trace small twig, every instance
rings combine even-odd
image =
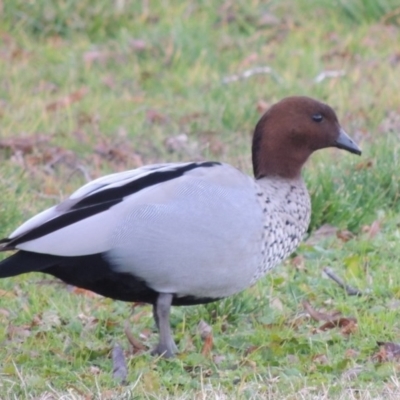
[[[396,8],[390,12],[387,13],[382,17],[380,22],[383,24],[387,24],[390,19],[394,17],[400,17],[400,7],[398,7]]]
[[[321,312],[314,309],[308,301],[304,300],[302,302],[303,307],[305,310],[310,316],[310,317],[316,321],[322,321],[331,322],[335,320],[338,316],[337,314],[333,314],[333,315]]]
[[[238,74],[233,75],[225,77],[222,79],[222,83],[226,84],[229,83],[241,80],[247,79],[252,76],[254,75],[263,74],[271,74],[275,76],[276,78],[276,75],[273,70],[273,69],[268,66],[258,66],[260,67],[256,67],[249,69],[248,69]]]
[[[14,367],[14,369],[17,374],[17,375],[21,382],[21,386],[22,386],[25,393],[25,396],[27,396],[28,392],[27,390],[26,383],[17,366],[13,360],[12,363]]]
[[[326,79],[327,78],[332,78],[341,77],[346,75],[346,71],[344,70],[325,70],[327,71],[323,71],[317,75],[314,79],[315,84],[316,83],[319,83]]]
[[[332,271],[329,267],[325,267],[323,270],[328,277],[337,283],[340,287],[344,289],[349,296],[360,296],[364,294],[359,290],[348,285]]]
[[[129,342],[133,348],[133,352],[135,353],[139,351],[143,351],[147,349],[146,348],[140,341],[135,338],[131,332],[128,322],[125,322],[124,331],[125,334]]]
[[[127,373],[127,367],[122,347],[119,344],[115,344],[115,345],[112,350],[113,372],[113,378],[120,381],[123,385],[126,381]]]
[[[89,172],[87,168],[86,168],[82,165],[76,165],[72,172],[70,174],[67,179],[67,182],[69,182],[73,176],[74,175],[78,172],[81,172],[87,182],[91,181],[92,179]]]

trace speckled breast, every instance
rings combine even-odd
[[[295,250],[305,234],[309,225],[311,207],[309,195],[302,179],[288,181],[280,178],[262,178],[257,181],[258,186],[257,195],[263,211],[264,219],[261,247],[262,261],[258,267],[252,279],[252,283],[254,283],[269,271],[281,262]]]

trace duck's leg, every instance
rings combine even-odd
[[[178,350],[175,344],[171,334],[170,324],[169,320],[171,304],[172,304],[173,294],[161,293],[158,296],[156,303],[153,307],[153,313],[156,325],[159,331],[159,342],[151,354],[162,355],[167,358],[173,357]]]

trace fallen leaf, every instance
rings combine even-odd
[[[197,328],[199,333],[201,337],[204,342],[201,352],[202,356],[208,356],[211,352],[213,345],[213,339],[212,330],[211,326],[206,323],[205,321],[201,320],[199,323]]]
[[[356,318],[352,317],[345,317],[341,316],[341,313],[336,311],[330,314],[320,312],[316,310],[311,306],[309,302],[303,300],[303,306],[312,318],[317,321],[327,321],[318,328],[319,331],[324,331],[338,327],[343,335],[348,335],[353,333],[357,331],[358,327]]]
[[[145,340],[147,340],[152,336],[153,332],[149,329],[144,329],[140,332],[139,337]]]
[[[223,143],[219,140],[215,132],[209,131],[207,132],[202,132],[200,135],[200,140],[203,150],[205,150],[212,154],[214,156],[221,156],[223,153],[225,148]]]
[[[379,351],[373,355],[373,359],[379,362],[394,361],[399,361],[400,359],[400,345],[399,343],[389,342],[382,342],[378,341],[376,345],[380,346]]]
[[[250,359],[246,359],[242,361],[241,365],[248,366],[254,370],[256,370],[257,366],[257,363],[253,360]]]
[[[312,361],[315,363],[322,365],[327,365],[329,363],[328,356],[327,358],[326,354],[317,354],[312,357]]]
[[[306,241],[306,243],[310,245],[314,245],[325,239],[336,235],[338,230],[338,228],[333,226],[329,224],[325,224],[320,227],[320,228],[313,232],[310,236]]]
[[[304,256],[300,255],[299,255],[295,257],[291,259],[290,258],[290,263],[296,270],[301,271],[305,271],[306,269],[305,264],[305,260]]]
[[[66,96],[55,101],[51,103],[50,103],[46,106],[46,110],[50,112],[53,112],[60,109],[68,107],[74,103],[80,101],[88,92],[88,88],[84,87],[83,87]]]
[[[152,109],[146,111],[146,118],[148,122],[158,124],[163,124],[167,123],[169,118],[164,114],[156,110]]]
[[[39,326],[40,325],[42,320],[41,319],[41,315],[34,315],[31,322],[31,327],[35,326]]]
[[[342,328],[341,329],[341,333],[344,335],[348,335],[356,332],[358,327],[357,326],[357,320],[354,318],[338,317],[335,319],[330,320],[332,321],[328,321],[321,326],[320,325],[319,330],[324,331],[332,329],[336,327]]]
[[[212,335],[212,327],[203,320],[201,320],[198,325],[197,328],[198,331],[202,340],[205,340],[211,333]]]
[[[370,169],[374,164],[373,160],[367,160],[365,161],[360,162],[355,166],[355,170],[359,171],[360,170]]]
[[[350,348],[351,349],[347,349],[345,353],[345,357],[348,358],[353,359],[359,356],[360,352],[357,350]]]
[[[47,146],[43,146],[40,150],[32,152],[31,154],[27,154],[25,158],[25,164],[30,167],[34,167],[39,165],[44,167],[47,172],[52,173],[55,166],[59,164],[64,164],[74,169],[76,167],[77,159],[76,154],[73,152],[64,148],[59,147]]]
[[[373,238],[380,232],[381,228],[381,224],[380,220],[376,220],[369,226],[367,225],[362,227],[362,232],[366,234],[368,239],[372,239]]]
[[[4,139],[0,140],[0,148],[11,150],[14,153],[20,152],[23,154],[32,153],[35,148],[40,145],[49,141],[51,137],[40,135],[31,135],[33,136],[17,137]]]
[[[44,312],[43,313],[37,314],[32,318],[31,327],[39,327],[41,332],[50,330],[61,325],[61,321],[59,316],[57,312],[52,310],[48,310]]]
[[[305,313],[302,313],[302,314],[294,316],[294,318],[289,321],[291,322],[288,323],[292,329],[297,330],[302,326],[305,324],[308,319]]]
[[[143,166],[144,163],[140,154],[139,154],[133,150],[129,143],[125,142],[117,143],[112,143],[105,139],[104,141],[96,146],[94,150],[96,154],[100,155],[100,156],[108,161],[116,164],[119,166],[126,168],[127,163],[132,167],[137,168]]]
[[[167,150],[172,153],[173,152],[178,152],[184,150],[188,147],[188,136],[185,134],[180,134],[175,136],[169,137],[165,139],[164,144]]]
[[[373,360],[381,363],[384,362],[388,361],[390,360],[388,354],[388,353],[384,346],[380,346],[379,351],[375,353],[372,357]]]
[[[213,345],[213,337],[211,333],[204,341],[204,343],[203,347],[201,351],[201,354],[204,356],[208,356],[211,352]]]
[[[262,14],[258,22],[258,26],[261,27],[271,26],[275,26],[280,24],[280,20],[278,17],[271,13],[265,12],[267,13]]]
[[[116,399],[116,390],[114,389],[106,389],[101,392],[100,398],[103,400],[112,400]],[[83,400],[93,400],[93,396],[87,395],[86,394],[86,398]],[[124,396],[119,397],[120,398]],[[123,383],[122,381],[121,383]]]
[[[95,366],[90,366],[89,368],[90,374],[95,375],[99,375],[101,371],[99,367]]]
[[[17,326],[10,324],[9,324],[7,328],[7,335],[10,340],[24,341],[27,337],[31,335],[31,326],[29,325],[25,325]]]
[[[213,361],[215,365],[219,365],[220,364],[224,361],[225,361],[226,357],[223,355],[214,355],[213,357]]]
[[[247,347],[244,352],[244,357],[246,357],[251,354],[255,352],[261,348],[260,346],[252,345],[248,347]]]
[[[357,320],[354,318],[346,318],[346,322],[345,324],[342,320],[339,324],[340,327],[341,325],[341,334],[346,336],[357,332],[358,328]],[[348,323],[347,321],[348,319]]]
[[[92,298],[99,297],[101,296],[89,290],[82,288],[70,285],[68,285],[68,291],[74,294],[75,294],[81,295]]]
[[[336,233],[337,238],[338,238],[344,242],[348,242],[350,240],[354,238],[354,234],[351,232],[347,230],[338,230]]]
[[[10,315],[11,314],[10,311],[4,308],[0,308],[0,315],[6,318],[8,318]]]
[[[77,316],[80,321],[81,321],[84,328],[88,330],[92,329],[96,327],[99,321],[99,319],[91,315],[87,315],[83,313],[79,313]]]

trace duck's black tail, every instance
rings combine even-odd
[[[19,251],[4,260],[0,262],[0,278],[12,277],[18,275],[29,272],[40,271],[52,266],[55,264],[55,257],[49,255],[43,254],[24,251]]]

